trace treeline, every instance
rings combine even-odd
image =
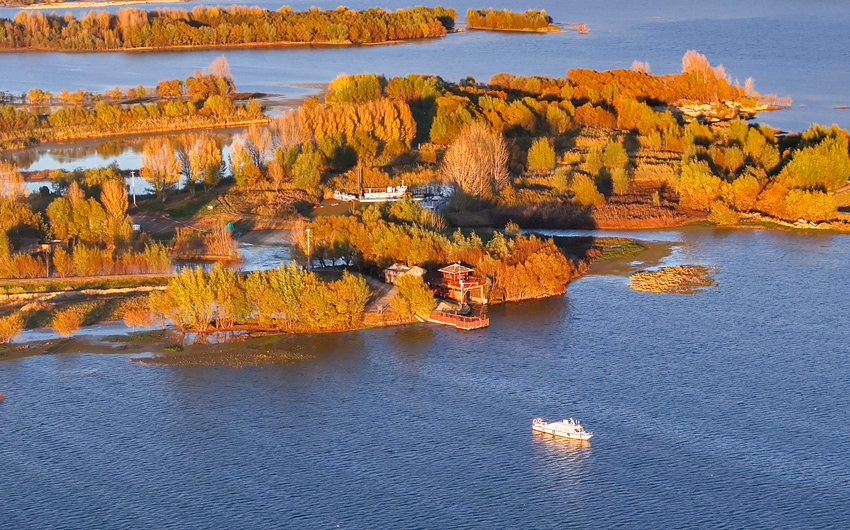
[[[560,28],[552,24],[552,18],[546,14],[545,10],[529,10],[523,13],[504,10],[491,9],[469,9],[466,14],[467,27],[471,29],[485,29],[490,30],[515,31],[559,32]]]
[[[769,128],[749,125],[742,121],[734,121],[727,130],[693,123],[687,127],[680,172],[672,181],[683,205],[697,209],[711,211],[711,219],[721,224],[735,224],[741,213],[757,212],[787,220],[830,221],[838,218],[838,203],[833,192],[847,184],[850,173],[850,153],[848,149],[848,133],[834,125],[828,128],[816,124],[801,134],[778,139]]]
[[[265,271],[255,271],[245,275],[217,266],[207,274],[200,268],[183,270],[172,278],[164,292],[150,294],[150,307],[154,314],[169,320],[183,331],[227,330],[239,326],[252,326],[267,330],[344,330],[362,326],[364,313],[370,292],[366,282],[360,277],[345,272],[340,280],[324,282],[311,272],[291,265]]]
[[[497,74],[486,85],[467,78],[456,85],[431,76],[412,75],[389,79],[375,75],[340,76],[329,85],[324,104],[314,97],[300,109],[279,118],[269,130],[253,129],[233,146],[233,168],[237,183],[247,189],[299,189],[318,197],[337,188],[356,192],[358,173],[363,186],[442,180],[480,202],[451,201],[455,219],[469,218],[469,209],[488,208],[486,222],[498,224],[511,219],[537,223],[593,226],[595,216],[654,216],[669,223],[687,213],[674,213],[679,208],[712,211],[717,222],[734,222],[741,213],[760,213],[784,219],[829,220],[839,217],[833,191],[846,183],[846,132],[816,127],[803,135],[778,138],[767,127],[749,126],[740,118],[711,125],[719,116],[689,118],[676,109],[695,102],[719,111],[757,107],[759,95],[750,88],[731,85],[722,66],[713,66],[701,55],[691,51],[684,55],[682,73],[656,77],[642,63],[636,71],[597,72],[572,69],[565,78]],[[639,182],[656,188],[652,194],[633,196]],[[490,132],[475,132],[474,123],[484,124]],[[419,140],[418,152],[409,148]]]
[[[552,240],[520,235],[508,237],[496,230],[486,244],[477,234],[464,235],[459,229],[447,235],[438,226],[445,226],[432,214],[410,199],[378,207],[374,206],[356,215],[318,217],[311,224],[312,259],[331,263],[343,262],[353,266],[378,271],[398,261],[435,270],[447,263],[461,261],[474,267],[476,276],[488,279],[488,297],[494,302],[518,300],[563,293],[566,284],[580,272],[579,264],[566,258]],[[302,251],[306,250],[303,237],[299,240]]]
[[[92,104],[85,104],[83,99],[79,104],[58,106],[35,104],[30,106],[0,105],[0,149],[14,148],[46,141],[55,141],[86,137],[193,129],[267,121],[259,101],[252,99],[243,104],[234,102],[229,95],[233,89],[232,79],[197,72],[184,82],[176,80],[159,83],[162,96],[146,102],[126,103],[98,99]]]
[[[391,166],[418,158],[424,162],[437,162],[443,149],[454,143],[464,128],[474,122],[482,122],[505,137],[509,156],[507,167],[515,176],[530,168],[536,173],[551,171],[559,154],[553,148],[586,130],[617,130],[619,134],[637,134],[646,148],[682,150],[685,134],[682,118],[669,109],[655,107],[658,103],[673,104],[683,99],[710,104],[718,94],[741,101],[748,90],[730,85],[721,67],[712,67],[703,56],[689,52],[683,60],[683,73],[662,77],[644,72],[619,71],[607,72],[571,71],[572,76],[558,78],[497,74],[486,85],[469,78],[453,85],[433,76],[411,75],[389,79],[373,74],[341,76],[329,84],[324,104],[314,97],[297,110],[277,119],[270,131],[250,131],[234,145],[232,166],[237,183],[251,189],[300,189],[317,196],[330,184],[356,192],[355,175],[348,171],[353,167]],[[584,177],[611,182],[611,174],[567,175],[566,182],[551,183],[554,190],[547,198],[512,185],[504,186],[504,197],[511,205],[540,199],[561,202],[564,196],[581,189],[581,203],[599,205],[599,189],[606,193],[605,182],[596,182],[597,192],[588,187]],[[544,138],[551,152],[542,158],[553,161],[540,164],[541,143],[529,161],[528,138]],[[618,194],[628,189],[629,169],[612,168]],[[411,144],[425,144],[416,154],[410,151]],[[379,179],[376,185],[387,185],[387,179]]]
[[[357,12],[343,7],[331,10],[292,11],[287,5],[276,11],[246,6],[212,7],[198,5],[189,11],[167,7],[150,12],[135,8],[120,9],[114,14],[104,11],[91,11],[79,20],[69,13],[61,15],[29,11],[18,12],[14,20],[0,19],[0,49],[21,49],[83,51],[178,47],[201,47],[258,44],[375,43],[442,36],[452,29],[457,15],[452,9],[418,7],[392,11],[375,8]]]
[[[251,128],[233,144],[231,155],[233,175],[237,183],[248,188],[279,190],[286,187],[292,187],[317,193],[324,172],[344,172],[359,164],[367,166],[389,162],[395,157],[409,152],[416,132],[416,126],[410,108],[405,102],[386,98],[379,90],[377,99],[340,99],[331,91],[326,99],[335,102],[323,104],[314,100],[276,119],[269,129]]]

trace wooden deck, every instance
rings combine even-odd
[[[438,310],[431,313],[428,318],[429,322],[453,326],[459,329],[468,330],[478,329],[489,326],[489,318],[480,316],[465,316],[450,312]]]

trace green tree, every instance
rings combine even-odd
[[[390,305],[399,315],[403,319],[408,319],[417,314],[423,316],[430,314],[433,310],[435,306],[434,297],[432,292],[425,284],[421,277],[406,274],[398,277],[395,283],[398,291],[390,300]]]
[[[556,155],[550,139],[546,138],[538,138],[533,141],[531,146],[528,151],[528,164],[529,170],[540,173],[548,173],[555,167]]]
[[[296,188],[311,192],[315,192],[320,182],[321,176],[321,163],[320,159],[321,155],[315,148],[312,143],[308,143],[303,146],[300,154],[299,154],[293,167],[294,182],[293,183]]]

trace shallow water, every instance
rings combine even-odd
[[[0,408],[0,517],[8,528],[530,528],[565,526],[645,528],[842,528],[850,525],[850,401],[846,392],[848,328],[842,324],[850,281],[844,273],[850,242],[846,236],[749,231],[673,230],[680,243],[664,262],[718,265],[717,287],[693,296],[640,293],[627,288],[625,276],[589,275],[571,284],[563,297],[490,308],[491,327],[478,333],[420,325],[349,333],[264,339],[254,346],[308,354],[304,362],[260,368],[140,366],[122,355],[67,354],[30,357],[0,364],[0,388],[7,396]],[[539,414],[553,419],[576,417],[596,435],[588,446],[531,434],[530,420]]]

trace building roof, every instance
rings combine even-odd
[[[426,270],[418,266],[413,266],[404,274],[415,276],[419,276],[419,277],[423,276],[426,272]]]
[[[438,272],[449,274],[457,274],[468,273],[473,272],[473,269],[464,266],[459,263],[449,265],[438,270]]]
[[[406,272],[410,270],[410,267],[407,267],[405,264],[398,262],[384,270],[387,271],[397,271],[401,273],[402,273]]]

